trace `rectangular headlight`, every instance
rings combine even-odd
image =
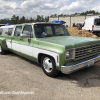
[[[75,49],[69,49],[71,50],[66,50],[65,55],[65,59],[67,60],[71,59],[75,59]]]

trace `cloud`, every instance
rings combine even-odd
[[[66,5],[59,10],[62,12],[70,11],[70,13],[77,12],[82,12],[82,10],[87,8],[87,6],[86,6],[81,3],[79,2],[81,1],[75,1],[77,2],[73,2],[69,5],[70,6]]]
[[[0,0],[0,14],[1,18],[6,18],[4,17],[9,18],[10,16],[10,19],[13,15],[17,15],[21,17],[21,16],[30,17],[34,17],[38,15],[41,15],[48,16],[52,14],[56,14],[54,13],[59,14],[63,13],[66,14],[70,14],[78,12],[81,12],[89,10],[97,10],[97,8],[99,12],[100,11],[100,7],[99,7],[100,5],[98,4],[99,0],[75,0],[77,1],[73,0],[75,1],[73,2],[70,1],[72,0]],[[68,5],[69,4],[68,2],[72,2],[71,3],[72,4]],[[95,6],[96,5],[98,6]]]
[[[98,5],[92,8],[92,10],[94,10],[100,12],[100,2]]]
[[[93,5],[97,5],[95,4],[100,0],[78,0],[75,2],[73,2],[69,5],[64,5],[63,8],[62,6],[60,10],[63,14],[65,12],[69,12],[69,14],[76,13],[76,12],[79,13],[84,12],[90,10],[92,10]],[[96,9],[96,8],[95,7],[95,9]]]
[[[66,2],[70,1],[68,0],[56,0],[55,2],[51,4],[49,3],[47,3],[43,5],[40,7],[42,10],[46,10],[50,9],[50,10],[54,9],[58,9],[64,5],[65,3],[66,5]]]

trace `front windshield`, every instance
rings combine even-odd
[[[69,36],[71,35],[69,33],[64,26],[60,24],[36,24],[34,25],[35,33],[36,37],[39,38],[49,37],[58,36],[66,36],[64,35]]]

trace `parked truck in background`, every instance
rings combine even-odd
[[[83,37],[75,37],[70,35],[70,34],[63,25],[59,24],[47,23],[29,23],[25,24],[20,24],[16,25],[4,26],[0,27],[0,53],[2,54],[6,54],[7,51],[10,51],[15,53],[21,56],[38,63],[41,64],[43,70],[45,74],[51,77],[52,77],[56,76],[59,72],[60,71],[63,73],[68,74],[85,67],[89,67],[93,65],[100,60],[100,39],[89,38]]]

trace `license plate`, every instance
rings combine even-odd
[[[94,60],[93,60],[88,63],[88,67],[94,65]]]

